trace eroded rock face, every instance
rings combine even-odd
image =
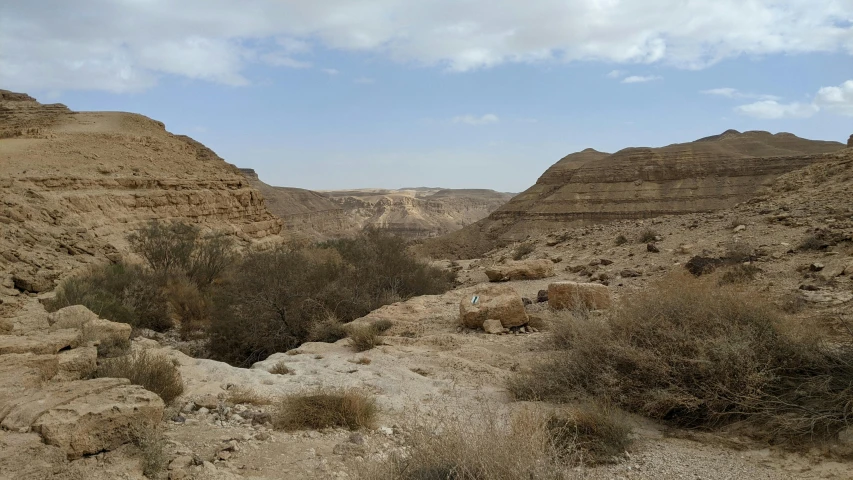
[[[482,285],[475,290],[471,298],[463,298],[460,302],[460,323],[467,328],[482,328],[484,322],[489,319],[498,320],[506,328],[524,325],[529,322],[521,298],[512,287],[505,285]],[[472,301],[475,295],[476,302]]]
[[[853,134],[850,134],[852,135],[848,138],[847,145],[848,148],[853,148]]]
[[[505,264],[499,264],[489,268],[485,272],[490,282],[500,282],[514,280],[532,280],[546,278],[554,276],[554,265],[552,261],[545,259],[533,259],[535,260],[512,261]]]
[[[564,309],[585,308],[595,310],[608,308],[611,304],[611,296],[608,287],[604,285],[593,283],[581,283],[564,281],[566,282],[556,282],[549,285],[548,292],[548,299],[550,307],[556,309]]]

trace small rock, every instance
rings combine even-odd
[[[333,453],[337,455],[346,456],[364,456],[367,452],[365,446],[348,442],[346,443],[340,443],[336,445],[333,449]]]
[[[197,406],[194,402],[189,402],[183,406],[181,412],[184,413],[191,413],[196,410]]]
[[[522,301],[525,306],[533,304],[532,300],[531,299],[526,297],[522,297]]]
[[[543,303],[548,301],[548,291],[546,290],[539,290],[537,294],[537,303]]]
[[[182,423],[186,422],[186,418],[184,416],[180,415],[177,415],[171,418],[172,422],[177,423]]]
[[[182,455],[175,458],[169,463],[168,468],[170,470],[177,470],[187,468],[193,465],[193,457],[188,455]]]
[[[210,410],[208,408],[204,407],[198,409],[198,413],[202,415],[208,414]]]
[[[600,264],[606,266],[613,264],[613,261],[612,261],[608,259],[600,259]]]
[[[388,436],[392,436],[394,433],[393,429],[390,427],[381,427],[377,430],[381,433]]]
[[[815,262],[817,263],[812,263],[809,267],[809,269],[813,272],[818,272],[824,269],[825,268],[824,264]]]
[[[498,334],[503,332],[504,328],[500,320],[491,319],[484,321],[482,327],[485,332],[491,334]]]
[[[272,436],[267,432],[264,431],[257,433],[254,438],[257,440],[261,441],[265,441],[269,440]]]
[[[361,433],[355,432],[349,436],[349,441],[354,444],[363,445],[365,442],[364,436]]]
[[[638,277],[642,276],[642,272],[640,272],[636,270],[629,269],[625,269],[620,272],[620,276],[623,278],[631,278]]]
[[[746,229],[746,226],[742,224],[740,225],[738,225],[732,230],[736,233],[740,232]]]
[[[653,243],[649,243],[648,245],[647,243],[647,251],[653,253],[659,253],[660,251],[658,247]]]

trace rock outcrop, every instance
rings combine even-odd
[[[459,258],[476,256],[497,246],[524,239],[530,234],[555,231],[569,227],[615,220],[648,218],[663,215],[713,211],[727,208],[749,199],[781,174],[827,159],[826,155],[844,148],[843,143],[806,140],[787,133],[772,134],[760,131],[740,132],[730,130],[722,134],[687,143],[657,148],[629,148],[610,154],[589,149],[566,156],[546,171],[531,188],[522,193],[481,221],[443,239],[438,239],[426,248],[431,254],[451,253]]]
[[[853,148],[853,135],[852,133],[848,139],[847,144],[848,149],[849,148]]]
[[[163,124],[140,115],[115,112],[72,112],[62,105],[43,105],[26,95],[0,90],[0,278],[12,274],[16,290],[38,293],[52,288],[57,278],[79,266],[115,258],[126,246],[126,234],[150,220],[182,220],[227,231],[246,241],[267,239],[279,233],[282,223],[267,210],[263,198],[234,167],[195,140],[167,132]]]
[[[554,265],[552,261],[545,259],[531,259],[533,260],[512,261],[502,264],[498,264],[486,269],[485,272],[490,282],[500,282],[514,280],[535,280],[554,276]]]

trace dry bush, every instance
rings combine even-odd
[[[264,405],[270,405],[274,403],[274,400],[269,396],[262,394],[255,389],[244,387],[235,387],[230,389],[226,400],[229,404],[234,405],[240,404],[261,406]]]
[[[189,340],[206,329],[210,313],[210,303],[194,282],[184,275],[176,275],[167,281],[165,292],[170,304],[172,312],[178,321],[181,340]]]
[[[761,269],[751,264],[736,264],[726,269],[720,276],[718,282],[720,285],[739,284],[748,283],[754,280],[756,276],[761,270]]]
[[[361,365],[368,365],[372,363],[371,359],[367,357],[360,357],[360,358],[354,361],[354,363]]]
[[[382,340],[380,335],[376,328],[372,325],[356,325],[358,326],[353,326],[348,329],[352,347],[354,348],[356,352],[361,352],[373,349],[377,346],[382,345]]]
[[[347,338],[347,330],[344,324],[335,316],[331,314],[327,314],[321,319],[313,323],[309,328],[307,341],[314,342],[318,342],[333,343],[343,338]]]
[[[754,260],[755,258],[754,254],[755,250],[751,245],[745,242],[730,242],[726,244],[726,252],[723,258],[727,261],[733,263],[742,263]]]
[[[754,435],[777,443],[794,442],[831,437],[847,425],[853,413],[853,348],[849,345],[826,345],[813,329],[792,334],[788,323],[774,307],[750,291],[723,287],[684,275],[670,278],[645,291],[624,300],[622,306],[604,318],[576,319],[565,343],[568,347],[554,353],[531,373],[513,379],[509,386],[517,398],[565,401],[588,395],[633,412],[680,426],[710,428],[738,423]]]
[[[517,261],[522,259],[526,256],[535,251],[535,244],[532,242],[526,242],[518,245],[513,251],[512,259]]]
[[[649,243],[655,241],[658,234],[654,229],[649,228],[642,231],[638,236],[638,243]]]
[[[58,287],[55,299],[46,304],[48,311],[54,311],[72,305],[83,305],[101,317],[113,321],[129,324],[136,329],[146,328],[161,332],[167,330],[174,325],[169,313],[169,301],[163,293],[164,277],[149,272],[136,265],[118,263],[93,267],[79,275],[66,280]]]
[[[142,428],[135,428],[131,433],[133,444],[137,447],[142,458],[142,468],[144,476],[151,479],[161,478],[161,474],[165,471],[168,465],[169,459],[166,449],[167,443],[166,439],[162,432],[152,427],[144,427]]]
[[[165,356],[145,350],[121,357],[102,360],[95,373],[95,378],[127,378],[133,385],[138,385],[160,396],[165,403],[170,403],[184,392],[184,386],[180,372],[172,360]]]
[[[373,321],[372,326],[378,333],[383,333],[389,330],[393,327],[393,321],[386,319],[382,319]]]
[[[621,458],[631,443],[631,429],[625,415],[614,408],[590,402],[586,402],[556,413],[549,418],[546,424],[551,442],[557,454],[562,460],[572,464],[586,464],[590,465],[615,462]]]
[[[556,461],[546,423],[542,416],[527,412],[523,412],[515,417],[509,419],[494,415],[484,415],[473,418],[460,419],[448,417],[425,424],[418,425],[410,435],[405,453],[392,455],[383,460],[359,466],[358,478],[365,480],[509,480],[527,479],[558,480],[568,478],[564,467]]]
[[[374,399],[356,390],[330,390],[304,394],[289,395],[280,400],[273,418],[273,424],[276,429],[288,431],[299,430],[316,430],[334,427],[341,427],[353,430],[373,427],[377,410]]]
[[[824,240],[817,235],[809,235],[801,241],[798,247],[801,250],[820,250],[826,248],[827,244]]]
[[[292,373],[291,369],[287,365],[285,361],[280,361],[274,365],[269,371],[270,373],[274,374],[283,375]]]
[[[614,242],[616,246],[620,246],[628,243],[629,241],[626,236],[621,234],[616,237],[616,238]]]

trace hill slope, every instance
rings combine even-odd
[[[661,215],[713,211],[730,207],[753,196],[757,190],[771,182],[781,174],[806,166],[820,159],[819,155],[840,150],[845,146],[837,142],[815,141],[800,138],[788,133],[772,134],[760,131],[740,132],[730,130],[721,134],[686,143],[657,148],[629,148],[610,154],[589,149],[566,156],[546,171],[534,185],[478,223],[428,245],[427,250],[434,255],[448,254],[465,257],[476,256],[498,245],[521,240],[534,233],[611,220],[648,218]]]

